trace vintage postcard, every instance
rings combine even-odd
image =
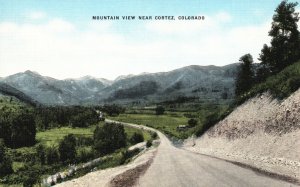
[[[192,0],[188,1],[178,0],[42,0],[0,0],[0,186],[25,186],[100,187],[104,186],[121,187],[135,186],[152,187],[241,186],[300,186],[300,63],[299,2],[295,0],[227,0]]]

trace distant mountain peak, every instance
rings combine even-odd
[[[30,75],[36,75],[41,76],[38,72],[29,70],[27,70],[23,73]]]
[[[137,75],[129,74],[127,75],[121,75],[117,77],[114,81],[118,81],[123,79],[130,78],[135,76]]]
[[[77,79],[79,80],[85,80],[96,79],[98,79],[90,75],[87,75],[79,78]]]

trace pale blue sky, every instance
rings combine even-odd
[[[0,21],[5,21],[24,22],[25,15],[30,12],[41,11],[46,13],[51,17],[59,17],[77,24],[85,24],[87,20],[89,20],[92,15],[193,15],[201,13],[206,14],[213,14],[217,12],[226,12],[230,14],[235,18],[232,25],[242,25],[257,24],[269,19],[277,5],[282,1],[278,0],[231,0],[192,0],[188,1],[180,0],[113,0],[84,0],[86,1],[78,0],[50,0],[46,1],[36,0],[0,0]]]
[[[29,69],[57,78],[78,77],[88,75],[113,79],[119,75],[128,74],[137,74],[143,72],[151,72],[166,71],[193,64],[200,65],[223,65],[236,62],[244,53],[251,52],[256,60],[263,44],[269,42],[268,33],[273,13],[280,0],[205,0],[166,0],[162,1],[154,0],[104,0],[100,1],[58,0],[21,0],[0,0],[0,76],[5,76]],[[118,16],[129,15],[137,16],[141,15],[150,16],[182,16],[205,15],[206,19],[202,21],[121,21],[94,21],[90,18],[95,15],[99,16],[114,15]],[[70,72],[65,70],[71,68]]]

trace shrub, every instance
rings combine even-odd
[[[50,165],[55,164],[59,162],[59,155],[58,151],[56,147],[50,147],[46,149],[46,160],[48,165]]]
[[[124,128],[122,125],[114,123],[106,123],[101,127],[97,126],[94,132],[94,147],[99,154],[103,155],[114,152],[115,150],[126,146],[126,136]]]
[[[34,166],[26,165],[25,168],[26,168],[23,175],[24,175],[23,178],[23,186],[26,187],[33,187],[36,183],[40,182],[40,171],[41,173],[39,166],[33,165]]]
[[[72,125],[72,127],[88,127],[90,125],[97,123],[98,119],[98,116],[96,112],[91,110],[86,110],[74,116],[72,116],[70,121]]]
[[[0,176],[4,176],[12,173],[13,171],[12,167],[12,163],[9,157],[6,153],[3,141],[0,138]]]
[[[191,127],[195,127],[198,123],[198,121],[196,119],[192,118],[193,119],[189,119],[188,122],[188,126]]]
[[[152,141],[150,140],[149,139],[146,143],[146,147],[148,148],[152,146]]]
[[[93,139],[92,137],[88,137],[81,135],[80,136],[76,136],[76,145],[77,147],[84,146],[89,146],[93,145]]]
[[[153,132],[152,134],[151,132],[151,137],[152,139],[156,139],[158,136],[159,135],[155,132]]]
[[[60,160],[63,162],[70,162],[75,160],[76,156],[76,139],[74,135],[72,134],[68,134],[70,135],[65,136],[63,140],[59,143],[59,148]]]
[[[123,151],[122,150],[121,155],[120,164],[122,164],[127,163],[129,159],[138,154],[140,151],[138,148],[134,148],[136,149]]]
[[[130,139],[130,143],[132,144],[136,144],[144,141],[144,138],[142,134],[140,133],[135,132],[131,137]]]
[[[89,160],[94,158],[94,153],[92,149],[90,149],[82,148],[81,150],[80,148],[76,157],[78,158],[76,160],[79,162],[85,162]]]
[[[196,134],[195,132],[196,136],[200,136],[202,135],[210,128],[222,119],[221,118],[222,114],[221,117],[218,112],[213,112],[215,113],[210,114],[207,116],[205,118],[202,128],[197,129]]]
[[[289,89],[287,89],[291,92],[295,92],[299,87],[300,89],[300,76],[298,77],[293,77],[288,80],[288,85]]]
[[[41,144],[40,144],[36,147],[37,157],[38,159],[43,166],[46,162],[46,151],[45,147]]]
[[[156,111],[156,115],[163,115],[165,111],[165,108],[162,106],[157,106],[155,110]]]
[[[236,106],[243,103],[244,102],[248,99],[264,92],[269,91],[275,98],[282,99],[288,96],[298,89],[300,88],[300,61],[298,61],[298,62],[294,64],[287,67],[280,72],[267,78],[264,82],[257,84],[256,84],[246,93],[237,98],[238,99],[234,102]]]

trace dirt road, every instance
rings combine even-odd
[[[181,149],[174,147],[167,137],[163,133],[157,132],[162,142],[158,148],[157,154],[152,164],[146,172],[138,181],[137,186],[154,187],[162,186],[165,187],[175,187],[184,186],[188,187],[201,186],[274,186],[293,186],[295,185],[283,181],[271,178],[253,171],[222,160],[213,158],[206,156],[197,154]]]

